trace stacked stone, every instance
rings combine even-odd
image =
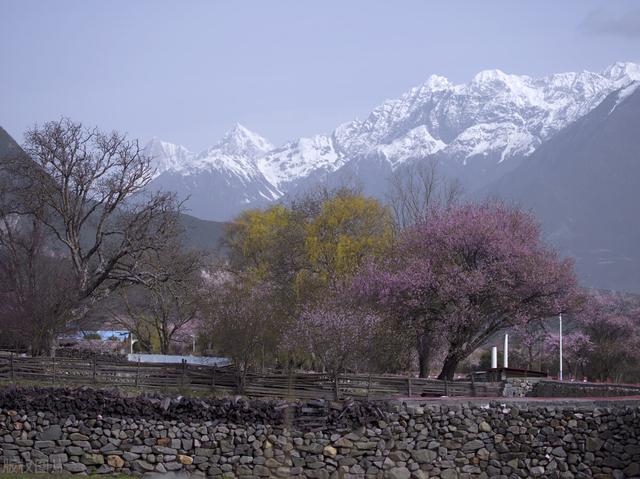
[[[428,478],[516,478],[538,477],[561,478],[611,478],[640,477],[640,408],[637,404],[603,408],[577,406],[547,407],[530,402],[518,407],[493,403],[487,406],[464,404],[390,407],[383,418],[367,426],[348,429],[336,427],[323,430],[300,430],[283,425],[247,424],[242,425],[218,421],[187,421],[104,417],[78,419],[74,414],[62,419],[51,413],[0,409],[0,463],[27,465],[34,463],[48,466],[48,472],[145,474],[185,471],[197,476],[224,477],[389,478],[393,479]]]
[[[535,396],[535,389],[538,383],[540,383],[541,379],[535,378],[511,378],[503,382],[504,386],[502,395],[505,397],[520,397]]]

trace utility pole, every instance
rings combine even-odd
[[[504,347],[503,362],[503,366],[505,369],[509,367],[508,363],[509,349],[509,335],[505,333],[504,340]]]
[[[563,379],[563,329],[562,314],[559,314],[559,380],[562,381]]]

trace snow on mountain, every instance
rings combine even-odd
[[[262,157],[258,161],[259,167],[267,179],[278,187],[308,176],[316,172],[330,173],[335,171],[344,164],[345,158],[336,151],[333,138],[322,135],[316,135],[310,138],[301,138],[296,141],[288,143],[279,148],[275,149]]]
[[[181,171],[185,168],[195,155],[187,149],[185,147],[162,141],[155,136],[144,148],[144,154],[151,159],[153,168],[155,169],[155,176],[158,176],[168,170],[177,171]]]
[[[176,192],[180,199],[188,198],[187,205],[189,213],[204,219],[226,219],[251,206],[258,207],[278,199],[282,194],[263,174],[257,163],[257,159],[274,148],[267,140],[238,124],[214,146],[198,154],[191,153],[184,148],[154,139],[145,148],[146,153],[151,155],[159,173],[153,180],[152,186]]]
[[[390,143],[377,145],[372,151],[381,155],[389,161],[391,167],[393,168],[409,159],[421,158],[429,156],[445,148],[447,145],[440,140],[432,137],[425,125],[420,125],[409,131],[403,136],[394,140]]]
[[[386,101],[372,111],[366,119],[344,123],[329,134],[297,139],[275,148],[267,140],[238,124],[214,146],[201,154],[193,154],[184,148],[154,139],[147,148],[154,155],[158,171],[185,176],[199,175],[206,172],[236,179],[227,183],[236,187],[249,184],[258,185],[254,192],[262,200],[269,201],[317,181],[330,181],[331,176],[340,177],[343,171],[365,172],[369,163],[373,172],[384,173],[398,168],[408,162],[434,156],[445,167],[446,173],[460,177],[469,189],[478,188],[512,168],[560,130],[588,113],[601,103],[607,95],[640,79],[640,64],[618,62],[599,73],[585,71],[555,74],[540,78],[508,74],[498,70],[488,70],[477,73],[467,84],[454,84],[444,77],[433,75],[423,84],[410,90],[399,98]],[[246,198],[241,195],[244,206],[253,204],[252,195]]]
[[[553,75],[539,79],[523,76],[506,74],[499,70],[489,70],[478,73],[468,84],[455,85],[441,77],[432,77],[424,84],[411,90],[398,99],[386,101],[372,112],[366,120],[344,124],[335,131],[338,142],[348,156],[362,154],[381,144],[389,144],[420,125],[424,126],[431,137],[447,144],[442,150],[446,157],[463,163],[475,155],[495,154],[498,162],[523,152],[531,152],[543,141],[599,104],[609,93],[640,78],[640,66],[629,63],[618,63],[599,73],[582,72]]]
[[[249,130],[237,122],[233,129],[226,133],[223,137],[211,150],[215,150],[219,151],[223,154],[231,156],[244,156],[254,158],[258,157],[275,148],[270,142],[261,136]]]

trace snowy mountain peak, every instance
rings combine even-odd
[[[499,69],[489,69],[478,72],[473,78],[472,83],[484,83],[496,81],[506,82],[508,79],[508,77],[515,77],[515,75],[508,75]]]
[[[227,132],[213,149],[217,149],[228,155],[256,157],[261,156],[274,148],[270,142],[258,134],[248,129],[239,123],[236,123],[232,130]]]
[[[427,80],[422,86],[422,88],[433,91],[444,90],[451,88],[453,85],[447,78],[439,75],[433,74]]]
[[[602,74],[605,77],[613,81],[617,81],[640,80],[640,65],[630,62],[616,62],[604,70]]]
[[[155,176],[159,175],[168,170],[183,170],[189,163],[195,155],[183,146],[163,141],[157,137],[153,137],[145,146],[143,151],[145,155],[151,159],[151,165],[155,170]]]

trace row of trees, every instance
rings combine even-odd
[[[529,357],[529,367],[544,342],[552,344],[543,319],[562,313],[574,315],[579,326],[567,343],[593,364],[619,364],[610,345],[622,338],[637,338],[638,321],[633,312],[590,300],[577,286],[571,262],[562,259],[541,240],[538,224],[529,214],[501,202],[462,203],[459,187],[440,178],[434,165],[425,162],[400,171],[391,181],[388,207],[352,188],[322,189],[264,209],[246,211],[229,224],[220,255],[214,256],[183,248],[179,223],[181,206],[171,194],[146,191],[154,170],[136,143],[117,133],[104,133],[64,119],[27,131],[24,155],[3,161],[0,189],[0,324],[4,345],[26,345],[35,353],[48,353],[57,334],[82,328],[100,309],[133,334],[143,348],[169,352],[177,339],[198,338],[199,349],[232,357],[241,385],[251,368],[319,368],[334,374],[344,370],[407,371],[416,367],[422,378],[437,368],[440,378],[452,378],[459,365],[501,330],[521,331],[522,358]],[[622,377],[610,367],[596,377]],[[609,333],[598,333],[606,323]]]
[[[403,228],[393,222],[393,217],[378,202],[348,190],[339,190],[289,206],[278,205],[265,210],[245,212],[231,226],[227,244],[230,251],[230,281],[247,284],[249,288],[269,288],[279,309],[269,314],[269,322],[263,325],[272,332],[267,350],[304,358],[306,353],[333,373],[345,368],[410,368],[408,349],[417,351],[420,377],[427,377],[436,358],[440,358],[440,378],[451,379],[460,363],[498,331],[535,323],[549,316],[576,310],[581,302],[570,260],[562,260],[541,241],[539,228],[533,218],[519,210],[500,203],[464,204],[433,202],[412,222]]]

